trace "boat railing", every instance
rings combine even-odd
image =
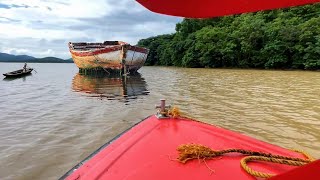
[[[122,41],[104,41],[103,44],[106,45],[121,45],[122,43]]]
[[[89,43],[83,42],[75,43],[69,42],[69,47],[72,49],[83,50],[95,48],[102,48],[116,46],[122,45],[121,46],[125,45],[129,45],[130,44],[120,41],[105,41],[102,43]]]
[[[97,49],[109,47],[115,47],[112,45],[86,45],[84,46],[71,46],[72,49],[80,50],[84,50]]]

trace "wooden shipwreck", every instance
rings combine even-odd
[[[146,60],[149,51],[148,49],[136,46],[133,46],[125,42],[119,41],[106,41],[102,43],[73,42],[69,42],[68,44],[71,55],[74,62],[77,66],[81,72],[87,73],[98,71],[109,73],[121,72],[119,73],[124,74],[135,72],[142,67]]]

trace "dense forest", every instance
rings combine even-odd
[[[176,25],[176,32],[172,34],[161,35],[140,40],[137,45],[149,48],[150,51],[145,65],[158,65],[188,67],[224,67],[274,69],[307,69],[311,70],[320,69],[320,3],[317,4],[285,9],[276,10],[229,16],[207,19],[185,19]]]

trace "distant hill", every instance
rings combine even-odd
[[[15,55],[4,53],[0,53],[0,62],[19,62],[36,63],[73,63],[73,62],[72,58],[66,60],[54,57],[36,58],[31,56],[25,55]]]
[[[68,59],[66,60],[54,57],[46,57],[44,58],[37,58],[28,60],[27,62],[40,63],[73,63],[73,60],[72,59]]]
[[[5,53],[0,53],[0,62],[21,62],[27,60],[35,59],[36,58],[31,56],[25,55],[13,55]]]

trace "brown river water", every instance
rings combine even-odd
[[[142,119],[156,112],[154,106],[159,103],[159,99],[165,98],[169,104],[179,107],[187,116],[225,128],[245,134],[261,140],[287,148],[301,149],[320,159],[320,72],[296,71],[240,70],[226,69],[197,69],[154,67],[144,67],[139,70],[139,76],[127,78],[126,83],[117,78],[105,78],[80,75],[74,64],[28,64],[37,71],[26,77],[10,80],[4,79],[0,81],[0,179],[57,179],[92,152],[114,137]],[[21,68],[24,63],[0,63],[0,72],[3,73]]]

